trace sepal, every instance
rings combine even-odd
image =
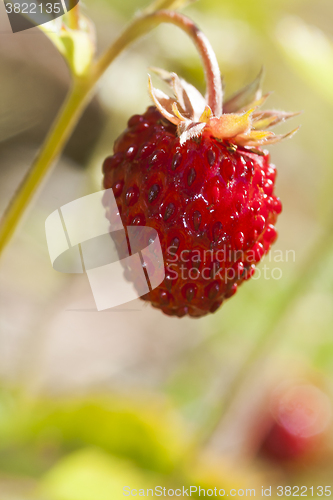
[[[300,113],[289,113],[273,110],[261,112],[258,108],[265,103],[270,93],[262,95],[261,86],[263,74],[263,69],[255,80],[224,104],[224,113],[220,116],[215,116],[206,101],[197,89],[175,74],[156,68],[151,68],[157,75],[170,86],[173,91],[174,96],[170,97],[163,92],[153,87],[151,77],[148,75],[148,87],[154,104],[164,117],[172,123],[177,126],[177,133],[180,139],[180,144],[184,144],[187,140],[199,137],[205,131],[218,140],[225,140],[234,145],[249,148],[253,151],[260,151],[259,146],[273,144],[293,135],[298,129],[283,135],[277,135],[268,129],[295,116]]]
[[[237,112],[244,109],[248,106],[253,107],[252,104],[256,101],[260,100],[262,96],[262,85],[264,74],[264,69],[262,68],[260,72],[254,81],[246,86],[224,103],[223,109],[224,113],[232,113]]]
[[[95,30],[93,23],[86,17],[79,13],[79,25],[78,29],[71,29],[63,20],[63,18],[59,18],[40,26],[39,27],[58,49],[66,61],[71,71],[74,76],[81,77],[88,73],[96,51]]]

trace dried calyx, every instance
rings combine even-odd
[[[291,136],[296,132],[298,128],[284,135],[277,135],[268,129],[300,113],[289,113],[274,110],[262,111],[258,109],[266,100],[270,94],[262,95],[261,85],[263,74],[262,70],[255,80],[224,103],[222,113],[214,115],[206,100],[196,88],[175,74],[156,68],[151,69],[172,88],[175,97],[170,97],[160,90],[153,87],[150,75],[149,78],[149,91],[155,105],[166,119],[177,126],[177,131],[181,144],[192,138],[200,136],[204,129],[218,140],[226,140],[233,144],[251,149],[255,152],[261,152],[256,150],[259,146],[272,144]]]

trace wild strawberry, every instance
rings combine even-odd
[[[170,315],[199,317],[216,311],[224,300],[235,294],[240,284],[252,276],[258,263],[269,250],[277,235],[274,225],[282,208],[280,200],[274,195],[275,166],[270,163],[268,152],[260,149],[261,145],[271,144],[293,134],[278,136],[265,129],[295,115],[277,111],[260,111],[256,108],[267,99],[260,92],[261,75],[251,84],[224,104],[224,113],[211,110],[204,98],[196,89],[173,73],[156,70],[161,77],[172,86],[176,98],[172,98],[153,88],[149,77],[149,88],[155,106],[148,108],[144,114],[132,116],[124,133],[115,141],[114,155],[105,159],[104,166],[104,187],[113,189],[124,226],[146,225],[156,229],[160,238],[165,264],[165,281],[143,298]]]
[[[261,454],[270,460],[282,462],[291,460],[312,459],[323,452],[324,448],[324,442],[327,437],[327,430],[332,418],[332,407],[331,402],[326,394],[313,385],[296,385],[283,390],[278,391],[272,401],[270,423],[267,433],[262,442],[260,449]]]

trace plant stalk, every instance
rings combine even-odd
[[[54,163],[63,149],[89,99],[89,85],[75,81],[49,133],[46,138],[43,146],[36,158],[32,167],[26,175],[5,212],[0,225],[0,255],[8,243],[22,218],[24,213],[46,177]]]
[[[234,379],[229,386],[226,392],[211,410],[209,417],[202,426],[194,440],[199,448],[210,442],[239,395],[242,391],[244,385],[260,362],[268,352],[272,352],[272,347],[284,337],[284,331],[279,328],[281,322],[292,309],[295,305],[296,300],[307,290],[331,257],[333,245],[333,212],[331,212],[327,218],[321,238],[315,242],[312,249],[302,265],[297,271],[295,276],[279,297],[277,304],[265,325],[259,335],[258,339],[239,370]],[[320,248],[320,259],[318,259],[318,248]]]
[[[78,30],[80,27],[80,8],[78,4],[73,6],[74,1],[70,0],[69,5],[70,8],[68,12],[67,12],[69,28],[73,30]]]
[[[219,66],[214,52],[207,38],[199,29],[192,20],[177,12],[162,10],[138,18],[129,26],[119,38],[100,59],[97,64],[94,77],[97,81],[123,49],[125,43],[129,44],[159,25],[163,23],[173,24],[183,30],[192,40],[201,58],[204,67],[207,89],[207,102],[215,116],[220,116],[222,112],[223,91]]]
[[[178,13],[167,10],[163,10],[139,16],[132,22],[99,60],[92,66],[88,75],[83,78],[74,78],[73,86],[60,111],[34,163],[15,194],[0,223],[0,256],[12,237],[24,214],[45,178],[50,171],[52,166],[60,155],[87,104],[92,97],[96,84],[116,57],[126,48],[137,39],[150,31],[161,23],[172,23],[189,35],[194,42],[204,65],[207,84],[208,102],[213,112],[218,116],[222,111],[222,88],[219,68],[214,52],[206,38],[190,19]],[[165,1],[165,5],[173,3]]]

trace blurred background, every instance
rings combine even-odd
[[[62,205],[101,188],[101,166],[104,158],[112,153],[113,143],[133,113],[142,113],[150,103],[147,88],[147,67],[156,66],[176,72],[204,91],[204,76],[195,50],[185,35],[172,26],[161,26],[120,56],[107,72],[56,167],[21,226],[0,263],[0,499],[105,500],[123,498],[123,486],[146,489],[159,485],[174,488],[191,485],[237,491],[255,488],[258,497],[262,488],[272,487],[272,497],[289,496],[290,489],[277,490],[277,486],[306,487],[292,492],[313,497],[332,495],[324,486],[332,486],[333,446],[332,406],[333,402],[333,158],[332,148],[333,124],[333,5],[331,0],[200,0],[184,11],[195,20],[210,39],[219,60],[228,96],[250,81],[265,67],[264,92],[273,90],[268,107],[304,113],[291,124],[302,128],[293,139],[271,147],[272,160],[278,167],[277,193],[285,207],[278,221],[279,239],[253,278],[215,314],[199,320],[169,318],[138,300],[98,314],[86,276],[59,274],[51,268],[43,226],[48,215]],[[0,212],[4,210],[31,163],[69,88],[70,76],[63,58],[38,28],[15,34],[8,33],[4,11],[0,2]],[[84,0],[81,9],[95,22],[99,52],[105,49],[137,11],[147,5],[147,0]],[[278,132],[290,130],[290,122]]]

